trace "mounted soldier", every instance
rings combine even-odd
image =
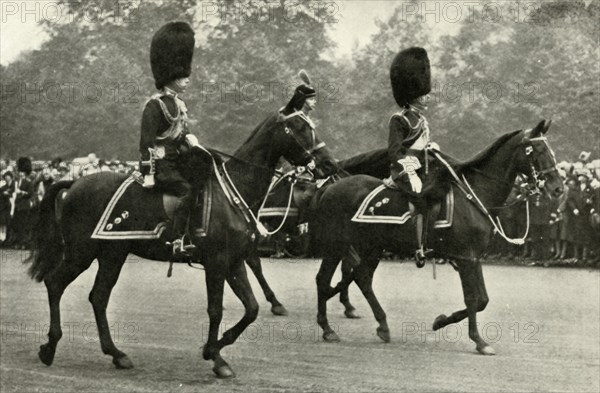
[[[184,247],[184,239],[192,196],[192,187],[187,178],[185,168],[193,147],[207,152],[198,142],[197,138],[188,131],[187,107],[181,97],[189,85],[195,40],[192,28],[186,22],[170,22],[159,29],[151,40],[150,59],[152,71],[158,92],[146,102],[142,117],[140,145],[141,161],[140,169],[144,175],[144,187],[149,188],[153,187],[179,198],[179,203],[174,215],[173,229],[178,238],[173,244],[173,253],[188,253],[195,247],[191,244]]]
[[[301,124],[303,129],[310,129],[314,140],[316,140],[315,128],[316,128],[312,120],[309,116],[310,112],[316,109],[317,100],[316,99],[316,91],[311,85],[310,79],[305,70],[300,70],[299,75],[303,83],[297,86],[291,99],[284,107],[279,110],[279,121],[284,121],[296,117],[302,120]],[[316,164],[313,159],[307,166],[308,169],[315,170]],[[324,142],[313,147],[315,150],[325,146]]]
[[[427,175],[426,151],[430,146],[430,132],[427,119],[424,115],[429,99],[428,94],[431,90],[430,64],[426,50],[418,47],[412,47],[397,54],[392,63],[390,72],[392,91],[400,110],[392,115],[389,121],[389,131],[388,152],[391,164],[391,177],[386,180],[386,185],[391,188],[396,188],[408,191],[413,196],[410,210],[413,214],[416,230],[417,248],[415,255],[417,266],[423,267],[426,254],[424,247],[424,241],[427,223],[423,216],[428,214],[427,202],[421,196],[423,185],[423,176]]]
[[[295,119],[300,120],[292,122],[296,132],[312,134],[312,147],[307,153],[312,154],[315,152],[326,148],[326,144],[317,137],[315,124],[309,116],[311,112],[315,110],[317,105],[316,91],[312,86],[310,78],[305,70],[301,70],[298,75],[303,82],[295,88],[293,96],[287,104],[279,110],[279,122],[290,122]],[[311,181],[317,179],[324,179],[330,176],[338,174],[339,168],[337,163],[329,153],[324,153],[319,163],[312,159],[306,166],[307,172],[299,174]],[[300,233],[304,233],[307,231],[306,218],[306,210],[310,201],[316,190],[314,187],[309,187],[303,191],[295,194],[295,200],[300,210],[298,220]]]

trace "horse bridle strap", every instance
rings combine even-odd
[[[437,159],[448,169],[455,182],[455,185],[465,194],[466,198],[476,206],[490,221],[495,231],[501,235],[506,241],[512,244],[522,245],[524,243],[529,231],[529,209],[528,200],[526,205],[527,217],[527,226],[525,235],[521,238],[515,239],[510,238],[506,235],[498,217],[496,217],[498,223],[494,220],[488,210],[479,199],[463,174],[461,180],[449,163],[439,155],[438,151],[432,150],[432,152]]]

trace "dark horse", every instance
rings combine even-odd
[[[132,253],[143,258],[164,261],[169,260],[170,254],[163,241],[149,240],[108,241],[91,239],[91,235],[110,198],[125,178],[106,173],[82,178],[74,182],[60,182],[49,189],[41,204],[39,222],[36,228],[36,247],[32,256],[31,276],[38,281],[44,281],[49,296],[50,318],[49,341],[40,347],[39,357],[47,366],[52,364],[57,344],[62,335],[60,317],[60,300],[65,288],[97,259],[99,267],[96,279],[89,298],[94,310],[102,351],[111,356],[117,368],[130,368],[134,366],[127,355],[116,347],[111,337],[106,312],[111,291],[115,284],[128,254]],[[229,202],[214,171],[208,179],[212,193],[212,211],[207,236],[195,240],[198,251],[194,258],[204,266],[205,271],[210,324],[208,338],[203,350],[203,359],[215,361],[213,370],[218,377],[231,377],[235,374],[219,353],[222,348],[235,342],[238,337],[257,317],[258,306],[247,277],[244,261],[253,252],[257,228],[255,222],[244,217],[242,210]],[[312,134],[303,131],[298,117],[282,121],[276,113],[261,123],[227,163],[227,171],[239,193],[249,206],[255,205],[265,194],[279,159],[283,157],[296,165],[305,165],[315,157],[308,151],[312,142]],[[223,311],[222,300],[226,280],[245,308],[245,313],[238,323],[218,338],[218,333]],[[198,224],[200,206],[193,210],[189,220]],[[191,159],[190,167],[195,167],[194,161],[206,159],[195,153]],[[197,179],[203,175],[197,172],[193,177]],[[155,212],[147,212],[151,220]]]
[[[414,250],[414,227],[410,225],[370,224],[352,222],[351,218],[367,195],[382,183],[380,179],[362,175],[345,178],[326,188],[319,198],[313,228],[323,256],[322,264],[316,278],[318,291],[318,323],[324,331],[323,336],[326,341],[339,341],[339,337],[329,325],[326,313],[326,301],[354,280],[366,298],[378,323],[377,334],[385,342],[391,341],[385,313],[374,294],[372,287],[373,274],[378,265],[383,249],[392,249],[411,243]],[[543,121],[532,130],[518,131],[504,135],[477,156],[464,163],[454,162],[453,166],[458,176],[464,175],[482,204],[488,208],[501,206],[508,196],[518,172],[532,179],[545,179],[545,188],[554,198],[562,193],[563,185],[555,166],[554,156],[544,136],[550,124]],[[428,241],[439,255],[453,260],[460,275],[466,308],[449,315],[439,315],[432,326],[436,330],[469,317],[469,336],[476,344],[477,350],[483,354],[495,354],[494,350],[479,336],[476,319],[476,313],[484,310],[489,300],[487,295],[479,257],[486,248],[493,233],[493,228],[488,218],[459,188],[456,181],[452,183],[455,201],[452,227],[431,231]],[[329,285],[340,259],[345,257],[350,246],[354,247],[361,261],[353,270],[350,276],[344,278],[334,289]]]

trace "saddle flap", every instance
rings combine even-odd
[[[404,224],[412,217],[409,197],[401,191],[389,189],[382,184],[369,193],[362,202],[352,218],[353,222],[376,224],[393,224],[400,225]],[[451,187],[444,200],[442,199],[438,214],[434,224],[434,228],[448,228],[452,226],[454,206],[454,194]]]

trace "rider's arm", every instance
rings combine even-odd
[[[147,101],[147,103],[143,111],[141,125],[140,152],[142,161],[148,161],[150,158],[150,154],[147,148],[154,148],[157,134],[159,133],[159,129],[163,115],[159,104],[154,100]]]

